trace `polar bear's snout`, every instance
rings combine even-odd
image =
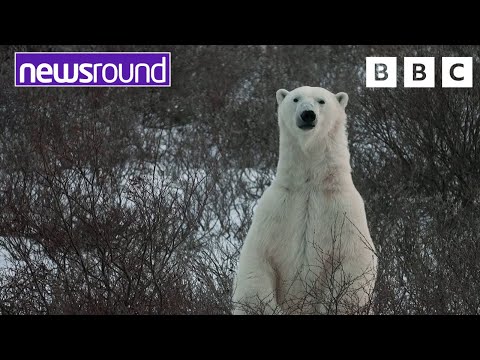
[[[305,130],[311,129],[315,127],[316,123],[316,113],[312,110],[303,110],[305,111],[301,112],[299,117],[297,117],[297,126],[302,129]]]
[[[317,107],[313,99],[309,98],[303,98],[301,102],[297,105],[296,114],[296,123],[297,127],[304,131],[312,129],[316,126],[318,122],[318,118]]]

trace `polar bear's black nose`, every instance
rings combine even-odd
[[[301,118],[305,123],[309,124],[313,122],[315,120],[316,116],[315,112],[311,110],[305,110],[307,111],[303,111],[300,116],[301,116]]]

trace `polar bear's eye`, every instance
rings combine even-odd
[[[294,98],[293,100],[294,102],[298,102],[298,98]]]
[[[325,104],[325,101],[323,100],[319,100],[317,101],[321,104]]]

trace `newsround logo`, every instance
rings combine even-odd
[[[171,52],[15,52],[15,87],[171,87]]]

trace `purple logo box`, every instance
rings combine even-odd
[[[171,87],[171,52],[165,52],[27,52],[15,52],[15,86],[22,87]]]

